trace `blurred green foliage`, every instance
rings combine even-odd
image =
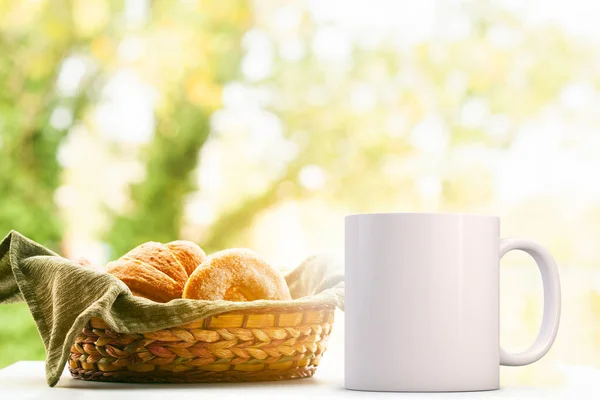
[[[184,53],[171,62],[164,60],[159,67],[160,73],[169,74],[171,78],[163,84],[163,94],[167,99],[156,115],[157,124],[153,139],[141,152],[147,179],[131,186],[131,202],[124,213],[115,216],[113,225],[106,237],[115,259],[141,243],[148,241],[168,242],[180,237],[185,196],[196,189],[192,174],[196,168],[201,148],[208,138],[210,127],[209,122],[211,114],[220,104],[221,86],[239,75],[239,64],[242,56],[241,39],[249,24],[248,4],[239,0],[219,3],[214,3],[197,13],[185,13],[171,3],[157,3],[153,10],[153,16],[149,24],[157,32],[167,28],[170,33],[184,38],[187,33],[192,33]],[[154,54],[150,54],[146,63],[152,63]],[[177,27],[171,24],[176,19]]]
[[[52,110],[61,103],[73,107],[74,99],[64,99],[54,90],[62,62],[69,54],[75,42],[72,17],[69,6],[46,3],[38,10],[29,10],[12,2],[1,2],[0,7],[0,85],[0,124],[2,143],[0,147],[0,198],[0,233],[18,228],[21,232],[55,249],[59,246],[62,235],[62,225],[53,198],[54,192],[59,185],[60,171],[56,156],[58,147],[67,130],[56,130],[49,123]],[[27,24],[14,23],[20,18],[27,20]]]
[[[20,360],[40,360],[44,359],[45,353],[44,347],[40,338],[34,321],[26,304],[22,303],[14,304],[2,304],[0,307],[0,321],[2,321],[2,326],[0,330],[0,368]]]

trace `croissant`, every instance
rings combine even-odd
[[[263,260],[255,253],[247,249],[228,249],[213,254],[209,257],[191,274],[184,288],[183,298],[208,300],[249,301],[260,299],[279,300],[290,300],[291,296],[287,285],[281,273]]]
[[[107,272],[112,274],[121,280],[129,287],[133,294],[158,302],[167,302],[173,299],[181,298],[184,287],[189,275],[206,259],[206,254],[201,248],[192,242],[180,240],[165,244],[154,242],[147,242],[133,249],[121,257],[107,265]]]

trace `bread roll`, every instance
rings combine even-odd
[[[199,246],[192,242],[183,240],[177,240],[166,244],[166,245],[179,261],[186,271],[189,277],[194,271],[206,258],[206,254]]]
[[[202,249],[194,243],[185,241],[176,241],[165,244],[154,242],[147,242],[133,249],[117,260],[107,264],[107,272],[113,274],[127,285],[134,295],[144,297],[157,302],[167,302],[176,298],[181,298],[182,292],[189,275],[204,261],[206,255]]]
[[[281,273],[264,261],[252,251],[247,249],[229,249],[215,253],[209,257],[195,270],[186,283],[182,298],[205,300],[250,301],[259,299],[280,300],[291,300],[290,292]]]

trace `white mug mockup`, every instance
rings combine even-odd
[[[549,252],[540,245],[525,239],[500,239],[499,218],[491,216],[459,214],[413,214],[392,213],[353,215],[345,218],[345,385],[346,389],[382,391],[460,391],[493,390],[499,387],[499,365],[521,366],[535,362],[547,353],[556,337],[560,316],[560,287],[557,267]],[[534,344],[527,350],[518,354],[507,353],[499,346],[499,259],[510,250],[523,250],[533,257],[541,273],[544,289],[544,308],[542,328]]]

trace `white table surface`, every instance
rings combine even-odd
[[[279,382],[222,384],[123,384],[80,381],[72,378],[67,370],[55,388],[47,387],[44,374],[44,363],[40,361],[21,361],[0,370],[0,400],[42,399],[47,400],[82,399],[89,400],[100,399],[105,400],[162,399],[169,398],[173,400],[192,399],[225,399],[229,398],[262,399],[362,398],[443,399],[455,398],[476,399],[600,399],[600,369],[592,367],[566,367],[565,373],[566,379],[564,385],[558,388],[546,389],[527,387],[510,387],[495,391],[462,393],[381,393],[350,391],[343,389],[343,352],[340,346],[334,346],[327,351],[314,377],[307,379]]]

